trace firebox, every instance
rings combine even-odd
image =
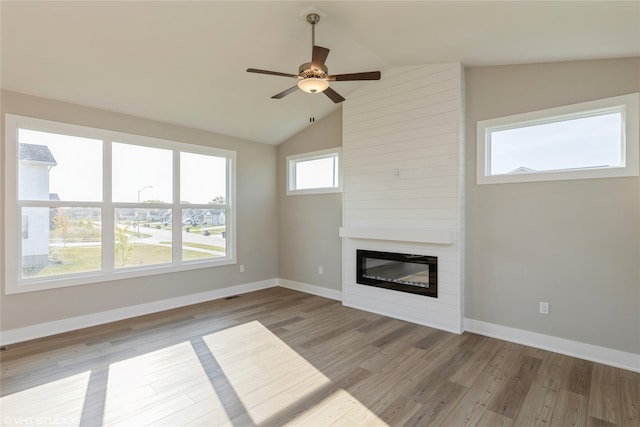
[[[356,282],[359,284],[372,286],[421,295],[437,298],[437,257],[431,256],[361,250],[357,250],[357,261]]]

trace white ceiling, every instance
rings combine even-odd
[[[323,95],[296,92],[278,101],[269,97],[297,83],[294,79],[246,73],[250,67],[297,74],[298,66],[311,60],[311,31],[304,12],[314,7],[325,15],[316,28],[316,44],[332,49],[326,64],[332,74],[377,70],[384,72],[392,67],[452,61],[474,66],[640,56],[640,1],[349,1],[295,1],[221,2],[150,1],[62,2],[1,1],[0,5],[1,21],[1,84],[4,89],[79,104],[276,145],[308,126],[311,109],[317,121],[339,107]],[[355,88],[376,82],[334,82],[331,87],[347,98]]]

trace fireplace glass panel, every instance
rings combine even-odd
[[[437,297],[437,257],[396,253],[357,250],[357,283],[367,285],[416,294]]]
[[[401,262],[403,261],[384,260],[369,258],[365,258],[365,266],[364,277],[370,279],[384,280],[390,282],[422,287],[429,288],[429,264]]]

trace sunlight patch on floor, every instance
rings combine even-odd
[[[205,413],[215,413],[221,422],[228,421],[225,410],[209,379],[207,374],[191,344],[187,341],[166,348],[111,364],[109,368],[109,376],[106,393],[103,425],[115,426],[120,425],[148,425],[160,420],[166,426],[173,420],[178,424],[197,418]],[[206,401],[206,405],[197,405]]]
[[[260,424],[281,413],[313,393],[330,385],[331,380],[256,320],[245,324],[227,329],[204,337],[205,342],[254,423]],[[368,420],[369,425],[386,425],[380,419],[354,397],[344,390],[338,390],[291,422],[298,425],[328,425],[332,422],[340,420],[348,425],[361,425],[362,420]]]
[[[288,407],[293,402],[303,396],[291,394],[291,389],[299,385],[307,394],[331,382],[308,362],[257,321],[248,323],[227,329],[204,337],[204,340],[254,423],[258,424]]]
[[[324,426],[387,426],[387,424],[349,393],[343,389],[339,389],[290,422],[285,425],[290,426],[309,426],[311,425]]]
[[[3,426],[22,425],[76,425],[80,423],[91,371],[86,371],[81,373],[56,380],[18,392],[0,398],[0,406],[1,422]]]

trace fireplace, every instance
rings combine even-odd
[[[437,257],[431,256],[396,253],[361,250],[357,250],[356,273],[356,282],[360,284],[378,287],[437,298]]]

